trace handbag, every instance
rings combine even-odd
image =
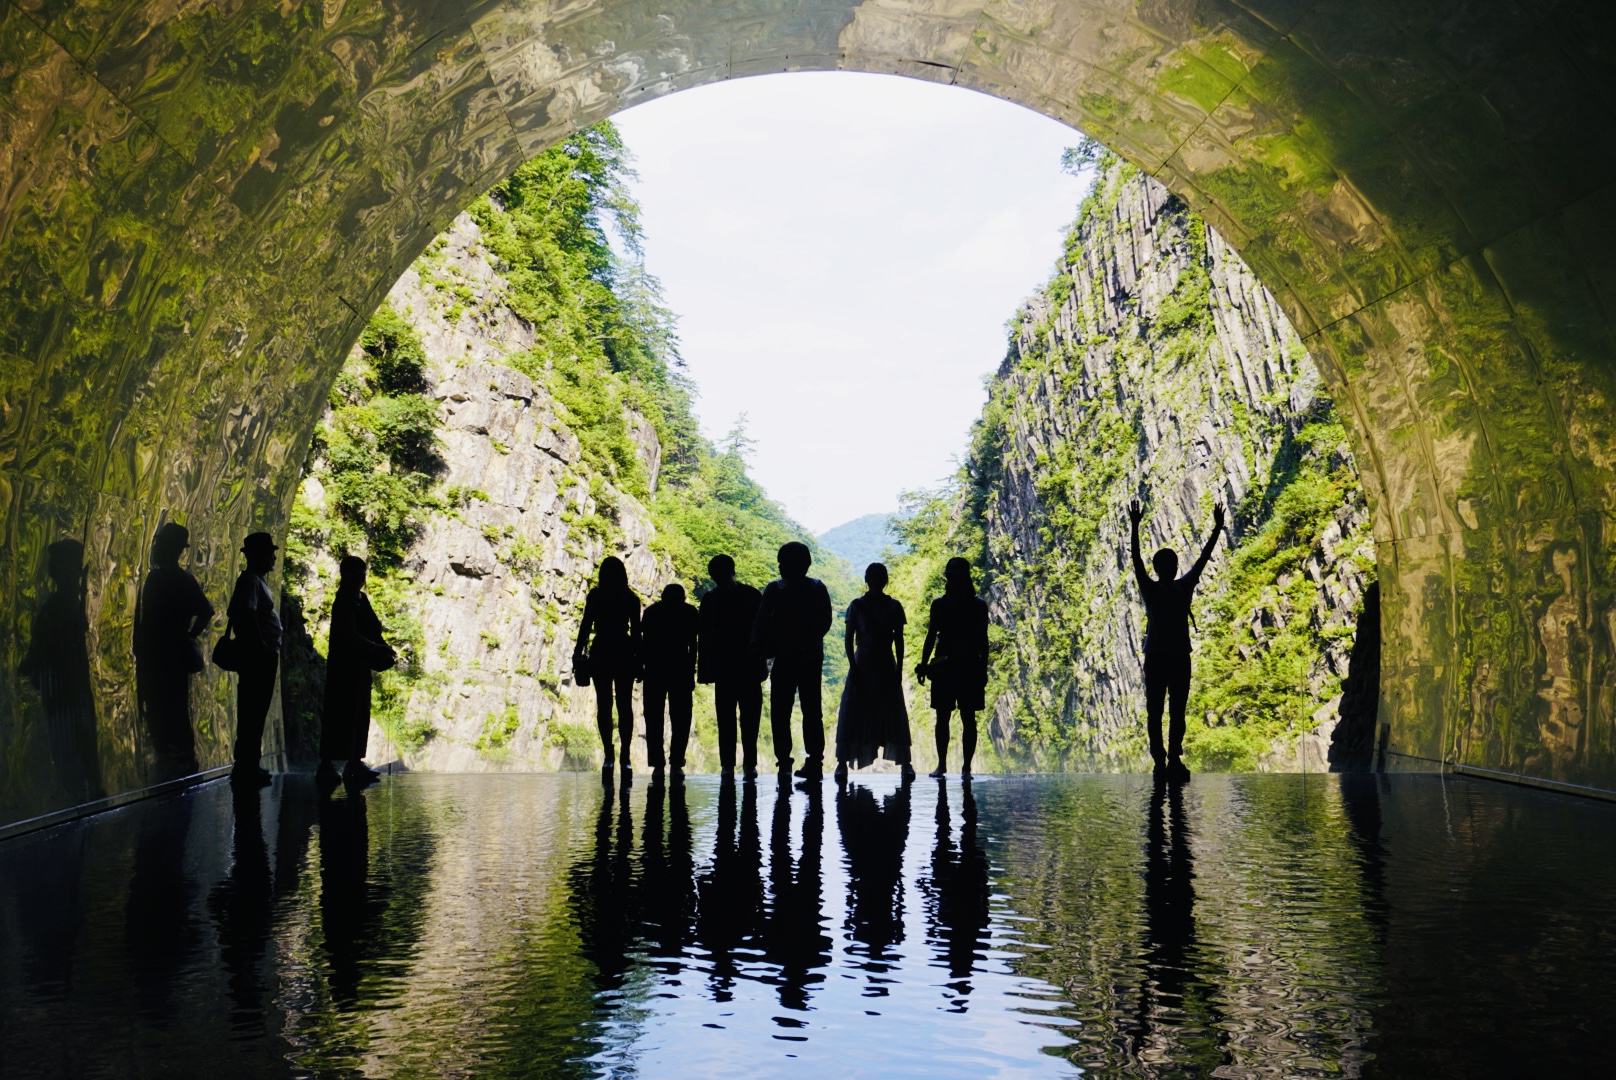
[[[243,646],[239,637],[233,636],[234,624],[229,622],[224,633],[215,644],[212,651],[212,660],[215,665],[225,671],[240,672],[243,659]]]
[[[373,671],[385,671],[395,667],[397,660],[397,653],[392,647],[384,645],[375,651],[370,665]]]
[[[588,654],[578,653],[573,656],[573,682],[580,687],[589,687],[591,679],[590,660]]]

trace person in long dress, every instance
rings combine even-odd
[[[630,772],[630,754],[633,732],[632,692],[639,665],[641,622],[640,600],[629,586],[625,565],[613,555],[603,559],[597,573],[597,585],[588,592],[573,658],[574,672],[587,671],[596,688],[597,725],[604,752],[603,779],[610,780],[613,754],[613,706],[615,702],[620,743],[619,764],[625,778]]]
[[[854,600],[847,611],[845,645],[850,667],[839,711],[836,744],[838,763],[835,773],[837,781],[845,780],[849,767],[864,768],[881,755],[901,765],[904,780],[913,780],[907,710],[901,680],[906,615],[900,602],[884,593],[889,574],[882,563],[871,563],[865,571],[866,594]]]
[[[931,679],[931,704],[936,716],[935,741],[938,763],[931,776],[938,779],[945,775],[951,717],[956,707],[960,713],[962,733],[962,778],[969,779],[977,738],[976,717],[984,706],[988,659],[988,610],[986,602],[976,595],[969,562],[956,556],[945,565],[945,592],[931,604],[927,635],[916,675],[922,684]]]
[[[320,781],[332,789],[339,778],[333,763],[339,758],[346,762],[340,779],[350,784],[369,784],[379,776],[363,762],[370,728],[373,672],[391,667],[397,655],[385,641],[383,628],[364,590],[368,567],[363,559],[349,554],[339,563],[339,586],[332,604],[325,689],[322,712]]]

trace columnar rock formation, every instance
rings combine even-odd
[[[1145,500],[1144,554],[1172,545],[1186,569],[1209,531],[1214,502],[1230,507],[1231,543],[1217,549],[1198,600],[1198,690],[1192,740],[1204,764],[1323,768],[1334,704],[1372,554],[1368,513],[1345,437],[1314,366],[1272,295],[1222,240],[1161,185],[1110,157],[1079,217],[1055,276],[1020,312],[973,448],[970,473],[980,492],[994,619],[1005,631],[1004,681],[991,728],[996,742],[1009,751],[1051,752],[1068,763],[1136,764],[1142,756],[1142,609],[1131,575],[1125,505],[1134,496]],[[1209,679],[1243,686],[1238,700],[1218,692]],[[1336,499],[1328,509],[1296,503],[1301,495]]]

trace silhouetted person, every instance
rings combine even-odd
[[[196,579],[179,563],[190,542],[187,528],[170,521],[158,528],[151,546],[151,568],[141,592],[135,616],[135,645],[137,696],[153,745],[157,780],[168,780],[199,771],[190,711],[190,678],[204,669],[205,663],[199,638],[213,618],[214,609]]]
[[[346,761],[341,780],[351,783],[371,783],[379,776],[363,762],[369,735],[373,672],[391,667],[397,656],[385,640],[383,628],[364,590],[367,568],[364,560],[349,554],[339,564],[339,585],[332,604],[322,718],[319,780],[329,788],[339,779],[333,764],[338,759]]]
[[[603,774],[609,779],[613,755],[613,710],[614,698],[620,742],[619,763],[623,774],[629,774],[633,724],[632,694],[639,663],[641,624],[639,599],[629,586],[625,566],[617,557],[607,556],[598,567],[597,585],[588,592],[573,658],[574,672],[585,671],[596,687],[597,725],[604,752]]]
[[[807,803],[803,818],[799,857],[793,861],[791,849],[791,803],[789,782],[780,783],[773,808],[770,847],[770,898],[762,933],[765,960],[779,968],[778,996],[782,1007],[797,1011],[808,1010],[811,987],[824,981],[823,969],[829,964],[832,940],[825,930],[822,915],[822,855],[824,824],[822,785],[807,785]]]
[[[794,701],[801,701],[804,764],[795,774],[805,779],[817,778],[821,773],[825,742],[822,715],[823,640],[834,620],[828,591],[821,581],[806,576],[813,560],[807,545],[790,541],[779,549],[777,560],[781,576],[765,588],[752,634],[755,652],[772,660],[770,698],[771,727],[779,772],[790,773],[792,760],[791,713]]]
[[[649,766],[657,773],[670,763],[673,776],[682,776],[692,720],[692,703],[696,672],[699,619],[698,609],[686,602],[684,586],[672,582],[663,589],[661,600],[646,607],[641,624],[641,655],[643,660],[645,725]],[[663,730],[664,702],[671,727],[671,763],[664,758]]]
[[[237,720],[232,783],[269,784],[270,774],[260,766],[263,734],[268,711],[274,697],[282,634],[277,606],[265,578],[274,567],[277,548],[268,532],[257,532],[247,535],[241,549],[247,565],[238,578],[227,610],[233,636],[239,641]]]
[[[1160,548],[1151,559],[1157,577],[1151,578],[1140,556],[1139,531],[1142,510],[1138,499],[1130,502],[1131,559],[1147,615],[1143,662],[1147,711],[1147,727],[1155,772],[1181,781],[1190,777],[1181,759],[1191,672],[1190,614],[1195,588],[1224,528],[1223,506],[1214,507],[1214,528],[1192,568],[1182,577],[1177,577],[1178,559],[1172,548]],[[1161,725],[1164,698],[1170,702],[1170,724],[1168,746],[1163,748]]]
[[[762,710],[762,682],[768,675],[767,661],[752,648],[752,632],[763,596],[756,588],[736,581],[734,558],[721,554],[710,559],[707,572],[716,585],[700,601],[698,680],[714,687],[720,766],[726,774],[734,769],[738,716],[743,768],[747,779],[756,778],[757,742]]]
[[[849,894],[845,928],[867,958],[864,969],[877,975],[888,971],[894,959],[887,950],[904,939],[903,858],[910,823],[911,785],[906,782],[880,800],[864,785],[839,787],[836,801],[839,830],[846,859]]]
[[[937,779],[945,775],[952,712],[957,708],[961,716],[962,779],[969,779],[977,740],[977,714],[984,708],[989,654],[987,603],[976,595],[969,562],[956,556],[945,564],[945,592],[930,605],[927,634],[916,676],[922,684],[931,679],[931,706],[935,712],[936,769],[929,775]]]
[[[889,577],[886,567],[879,562],[869,564],[865,573],[867,593],[851,602],[846,615],[845,649],[850,664],[840,708],[836,733],[837,781],[845,780],[849,767],[863,768],[882,755],[900,765],[905,782],[915,776],[910,760],[910,736],[906,703],[901,679],[906,615],[901,603],[884,592]]]
[[[709,960],[709,982],[715,1002],[733,1001],[733,987],[742,972],[736,954],[749,947],[758,933],[763,914],[763,887],[761,871],[761,851],[755,785],[745,785],[737,817],[737,791],[733,776],[727,776],[721,781],[712,862],[697,882],[698,897],[696,927],[697,938]]]
[[[938,951],[939,966],[946,967],[953,982],[947,987],[955,997],[956,1011],[963,1012],[972,987],[969,981],[978,960],[986,958],[991,902],[988,861],[977,836],[977,809],[971,785],[962,785],[962,825],[957,846],[952,835],[946,787],[939,782],[935,817],[936,829],[929,879],[921,881],[921,888],[928,898],[928,921],[931,938]]]
[[[100,770],[98,737],[88,651],[88,623],[85,611],[87,570],[83,561],[83,545],[75,539],[63,539],[49,545],[45,567],[53,589],[35,613],[27,652],[18,670],[39,691],[52,763],[62,794],[73,804],[105,797]]]

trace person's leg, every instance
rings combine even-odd
[[[262,738],[268,711],[273,698],[279,657],[271,656],[241,672],[238,677],[237,714],[237,730],[234,748],[234,764],[238,773],[258,775],[262,753]]]
[[[644,697],[643,702],[648,765],[654,769],[665,767],[663,734],[664,718],[664,706],[668,698],[668,691],[665,686],[648,678],[644,683]]]
[[[816,775],[821,771],[825,748],[825,736],[822,705],[822,673],[817,665],[806,665],[798,674],[798,694],[802,711],[802,725],[804,749],[804,770]]]
[[[1168,687],[1169,707],[1168,757],[1171,765],[1180,773],[1188,773],[1181,761],[1186,724],[1187,701],[1190,684],[1190,668],[1187,661],[1180,670],[1174,672]]]
[[[742,753],[742,765],[748,776],[754,775],[757,765],[757,747],[762,715],[762,683],[749,679],[743,679],[734,690],[737,699]]]
[[[1166,681],[1159,670],[1151,665],[1147,657],[1144,671],[1147,714],[1147,730],[1151,755],[1156,768],[1165,768],[1166,754],[1163,744],[1161,727],[1163,707],[1166,690]]]
[[[794,672],[789,665],[776,660],[775,669],[770,678],[770,718],[777,768],[789,771],[792,761],[793,744],[790,725],[792,708],[797,689]]]
[[[976,710],[961,709],[962,757],[962,776],[970,776],[977,740]]]
[[[603,672],[594,681],[596,697],[597,727],[603,750],[604,768],[608,769],[612,766],[614,754],[614,740],[612,724],[612,704],[613,686],[610,676]]]
[[[634,720],[632,699],[634,680],[633,673],[624,673],[614,678],[615,687],[619,741],[619,766],[626,771],[630,765],[630,754],[632,745]]]
[[[720,769],[727,774],[735,768],[735,748],[737,736],[738,685],[732,681],[720,679],[714,683],[715,715],[717,734]]]
[[[935,722],[934,737],[937,759],[937,765],[931,776],[940,779],[946,772],[946,766],[950,736],[949,728],[953,711],[948,708],[937,708],[935,712]]]
[[[668,707],[672,741],[670,765],[676,772],[682,772],[686,761],[686,752],[692,724],[693,702],[693,689],[686,684],[668,689]]]

